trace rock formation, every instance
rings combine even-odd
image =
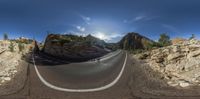
[[[47,36],[46,40],[44,45],[43,52],[52,56],[54,56],[65,60],[76,61],[83,61],[94,58],[101,56],[107,53],[109,52],[106,49],[105,51],[106,45],[106,44],[104,41],[94,37],[90,35],[89,35],[85,37],[73,35],[65,35],[55,34],[51,34]]]
[[[128,50],[131,49],[146,49],[150,43],[151,44],[155,42],[137,33],[132,32],[134,33],[129,33],[123,37],[121,41],[119,43],[120,48]]]
[[[29,44],[23,41],[22,43],[20,40],[3,40],[1,41],[0,42],[0,85],[3,85],[14,78],[17,72],[18,72],[18,68],[20,67],[19,65],[22,60],[22,56],[30,51],[28,48],[32,45],[30,44]],[[12,47],[13,51],[10,51],[11,45],[12,43]]]
[[[164,78],[168,80],[168,84],[171,86],[175,86],[186,87],[193,85],[199,85],[200,83],[200,41],[193,39],[191,40],[185,40],[184,42],[169,46],[157,49],[138,55],[139,59],[143,59],[148,62],[147,63],[152,69],[161,73],[164,77]]]
[[[179,38],[175,38],[171,40],[172,44],[172,45],[181,44],[186,41],[187,41],[187,39]]]

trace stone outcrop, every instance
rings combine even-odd
[[[51,34],[47,36],[44,46],[43,51],[45,53],[58,58],[71,61],[83,61],[94,58],[101,56],[107,53],[109,52],[106,50],[105,49],[106,44],[104,41],[94,37],[90,35],[89,35],[85,37],[78,36],[74,35],[63,35],[55,34]]]
[[[11,40],[6,40],[4,41],[0,41],[0,86],[5,84],[14,78],[16,74],[18,71],[18,67],[20,63],[22,60],[22,56],[27,53],[29,52],[29,48],[31,45],[32,44],[20,43],[21,44],[20,46],[24,48],[20,52],[19,46],[19,44],[18,40],[14,40],[10,41]],[[13,50],[12,52],[10,51],[11,43],[12,41]]]
[[[179,38],[175,38],[171,40],[172,44],[172,45],[181,44],[186,41],[187,41],[187,39]]]
[[[166,80],[168,80],[168,84],[171,86],[175,86],[186,87],[193,85],[200,85],[200,42],[197,40],[193,39],[191,40],[187,40],[181,43],[161,48],[156,49],[139,55],[140,57],[145,56],[145,58],[143,58],[152,69],[161,73]]]
[[[150,44],[154,43],[154,41],[149,39],[149,38],[143,36],[137,33],[127,33],[129,34],[125,35],[119,43],[119,46],[123,49],[129,50],[130,49],[134,49],[132,50],[137,49],[146,49],[149,45]]]
[[[0,57],[0,85],[2,85],[2,84],[7,82],[5,81],[10,81],[11,79],[15,74],[16,72],[17,74],[17,67],[19,64],[19,62],[21,58],[21,56],[16,53],[14,54],[10,52],[7,51],[5,52],[4,53],[0,55],[1,59]]]

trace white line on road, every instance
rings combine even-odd
[[[39,72],[37,66],[35,64],[35,60],[33,56],[32,55],[33,61],[33,62],[36,73],[43,84],[44,84],[48,87],[58,91],[71,92],[90,92],[101,91],[109,88],[113,86],[118,82],[122,75],[125,68],[126,63],[127,59],[127,52],[126,55],[123,65],[123,66],[118,76],[110,83],[106,85],[100,87],[88,89],[72,89],[59,87],[51,84],[44,79]]]
[[[119,50],[119,51],[111,54],[110,56],[102,57],[101,60],[102,61],[106,60],[119,54],[120,52],[121,54],[121,50]]]

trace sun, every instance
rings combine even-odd
[[[95,38],[96,37],[102,40],[106,40],[107,38],[105,34],[101,32],[99,32],[95,34]]]

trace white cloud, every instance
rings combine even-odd
[[[86,24],[90,25],[91,21],[91,18],[87,16],[80,15],[80,16],[84,21]]]
[[[90,21],[92,19],[89,17],[85,17],[85,20]]]
[[[146,16],[138,16],[134,18],[134,21],[138,21],[146,18]]]
[[[85,30],[85,27],[80,26],[76,26],[77,29],[81,32],[85,32],[86,28]]]

